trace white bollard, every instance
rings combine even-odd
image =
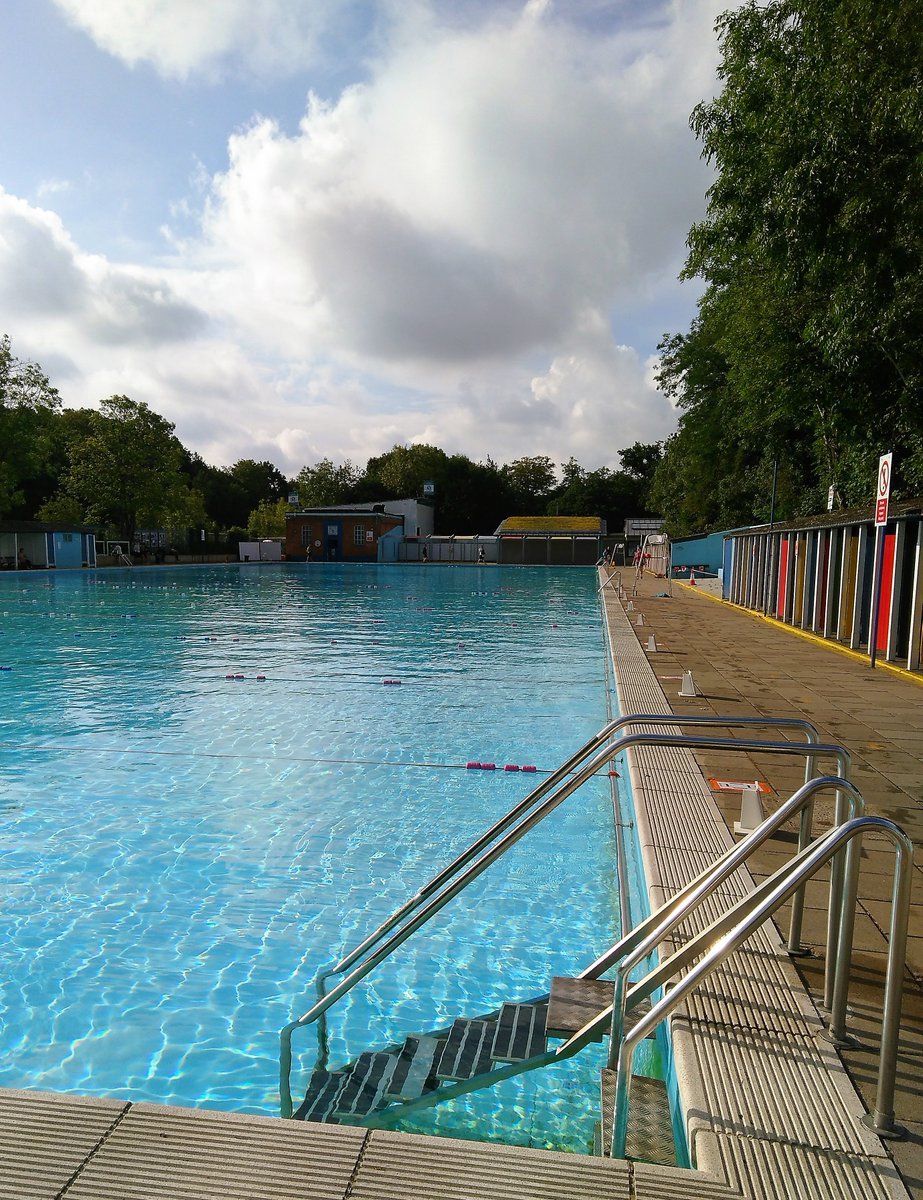
[[[635,624],[639,627],[644,626],[644,616],[642,612],[638,612]]]
[[[751,784],[747,784],[742,788],[741,799],[741,813],[740,820],[734,823],[733,829],[734,835],[746,835],[752,832],[763,822],[764,818],[760,797],[761,795],[759,781],[755,781]]]
[[[657,652],[657,648],[655,639],[654,635],[650,635],[646,648],[648,652]]]
[[[629,599],[626,606],[626,612],[630,612],[634,611],[633,601]]]
[[[691,670],[688,670],[683,673],[682,680],[681,689],[678,695],[681,697],[696,697],[698,693]]]

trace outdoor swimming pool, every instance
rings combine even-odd
[[[469,759],[554,768],[608,719],[605,653],[594,571],[449,567],[237,565],[225,567],[18,575],[0,579],[0,852],[7,900],[0,960],[0,1084],[276,1115],[279,1028],[311,1004],[316,971],[353,945],[531,788],[536,775],[464,770]],[[585,786],[333,1011],[330,1062],[345,1061],[364,1049],[547,990],[552,974],[574,973],[614,939],[618,924],[609,779]],[[412,1129],[585,1151],[592,1137],[601,1049],[416,1116]],[[305,1077],[314,1060],[311,1030],[295,1035]]]

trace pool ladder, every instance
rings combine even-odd
[[[603,1074],[600,1151],[621,1157],[654,1158],[641,1124],[629,1122],[631,1087],[650,1090],[652,1083],[632,1077],[633,1051],[698,983],[712,972],[785,902],[793,899],[787,950],[799,955],[805,882],[827,863],[832,861],[823,1006],[830,1013],[829,1037],[843,1041],[859,860],[859,836],[870,829],[886,834],[895,843],[896,863],[876,1108],[866,1123],[883,1136],[895,1133],[893,1102],[913,844],[894,823],[863,815],[863,798],[849,780],[850,755],[841,745],[821,744],[811,723],[793,718],[743,718],[638,713],[611,721],[345,957],[318,976],[316,1004],[280,1032],[280,1110],[284,1117],[387,1127],[408,1113],[575,1055],[591,1042],[610,1036],[609,1066]],[[498,1009],[363,1055],[337,1071],[328,1070],[327,1011],[540,821],[618,754],[642,746],[785,754],[805,757],[805,783],[771,816],[571,980],[556,979],[548,993]],[[696,936],[633,983],[630,974],[653,958],[657,948],[773,833],[795,815],[801,816],[797,856]],[[311,1023],[317,1025],[318,1055],[303,1101],[295,1111],[291,1094],[292,1034]],[[684,726],[731,728],[769,727],[803,732],[806,743],[698,736],[656,730]],[[820,789],[836,792],[834,827],[820,839],[811,842],[813,798]],[[835,758],[838,774],[814,777],[814,762],[819,757]],[[664,996],[662,987],[681,970],[688,973]],[[335,975],[345,976],[328,991],[326,982]],[[566,1039],[549,1050],[548,1038]]]

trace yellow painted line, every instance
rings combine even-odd
[[[775,618],[735,604],[707,591],[678,580],[673,580],[674,586],[679,586],[699,596],[726,606],[741,614],[754,618],[779,628],[789,633],[820,646],[843,654],[869,667],[869,656],[814,633],[797,628]],[[923,686],[923,674],[912,671],[883,660],[876,660],[876,666],[919,686]]]

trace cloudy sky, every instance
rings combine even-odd
[[[587,468],[617,465],[620,447],[669,435],[676,415],[651,382],[656,344],[664,332],[687,328],[699,292],[677,282],[688,227],[701,216],[710,175],[687,125],[694,104],[716,93],[716,0],[3,0],[0,84],[0,323],[19,357],[40,361],[69,407],[92,405],[117,392],[145,402],[173,422],[180,440],[217,466],[245,457],[271,460],[288,474],[325,457],[359,463],[398,444],[425,441],[479,460],[547,454],[558,463],[573,455]]]

